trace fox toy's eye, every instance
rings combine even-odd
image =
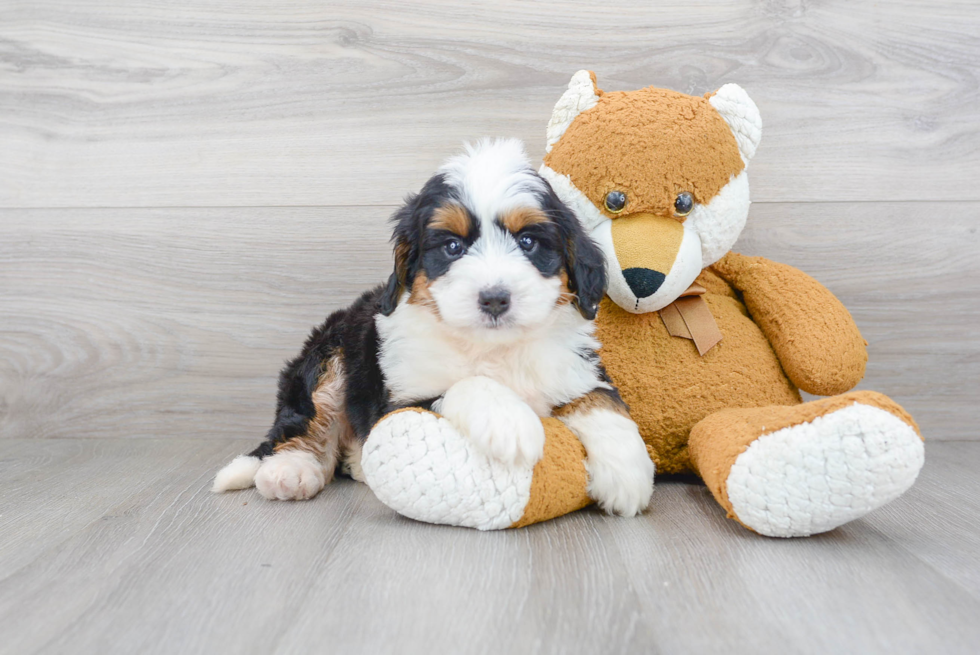
[[[687,192],[682,192],[677,195],[674,203],[675,213],[676,216],[686,216],[691,213],[694,207],[694,200],[691,194]]]
[[[456,239],[450,239],[444,246],[444,251],[449,257],[454,258],[461,256],[464,252],[465,249],[462,243]]]
[[[606,196],[604,201],[605,207],[610,213],[619,213],[624,209],[627,199],[625,193],[618,191],[610,191]]]
[[[538,244],[538,241],[532,237],[528,235],[524,235],[519,238],[518,242],[521,248],[526,252],[531,252],[535,250]]]

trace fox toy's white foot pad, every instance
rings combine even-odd
[[[366,482],[383,503],[400,514],[420,521],[490,530],[507,528],[521,518],[529,501],[533,467],[528,464],[505,464],[488,455],[444,418],[430,412],[407,410],[394,413],[376,423],[364,446],[361,464]]]
[[[924,444],[914,429],[896,416],[879,408],[856,403],[808,422],[776,431],[755,440],[736,460],[726,481],[728,497],[739,521],[762,535],[781,537],[806,536],[827,531],[860,517],[898,497],[912,486],[924,462]]]

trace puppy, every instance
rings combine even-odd
[[[542,457],[544,436],[540,417],[557,416],[586,447],[590,495],[606,511],[631,517],[646,507],[652,494],[654,469],[635,424],[600,363],[592,323],[606,284],[602,254],[544,179],[531,168],[521,143],[515,140],[482,141],[450,160],[393,216],[394,270],[387,283],[361,296],[350,307],[333,313],[311,334],[299,355],[280,374],[276,419],[264,443],[249,454],[238,457],[219,472],[212,489],[217,492],[254,486],[268,499],[308,499],[320,491],[338,469],[361,481],[360,450],[374,423],[390,411],[413,405],[440,413],[490,456],[505,462],[532,465]]]

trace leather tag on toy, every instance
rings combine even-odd
[[[706,290],[698,284],[692,284],[679,298],[659,312],[662,320],[668,332],[671,336],[693,340],[698,352],[702,356],[718,343],[723,337],[705,301],[702,297]]]

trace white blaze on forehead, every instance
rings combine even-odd
[[[467,208],[477,216],[485,231],[501,214],[518,207],[539,207],[538,194],[546,191],[545,184],[535,173],[531,167],[522,142],[516,139],[484,139],[473,144],[465,144],[466,152],[450,159],[437,171],[444,176],[448,185],[456,189]]]

